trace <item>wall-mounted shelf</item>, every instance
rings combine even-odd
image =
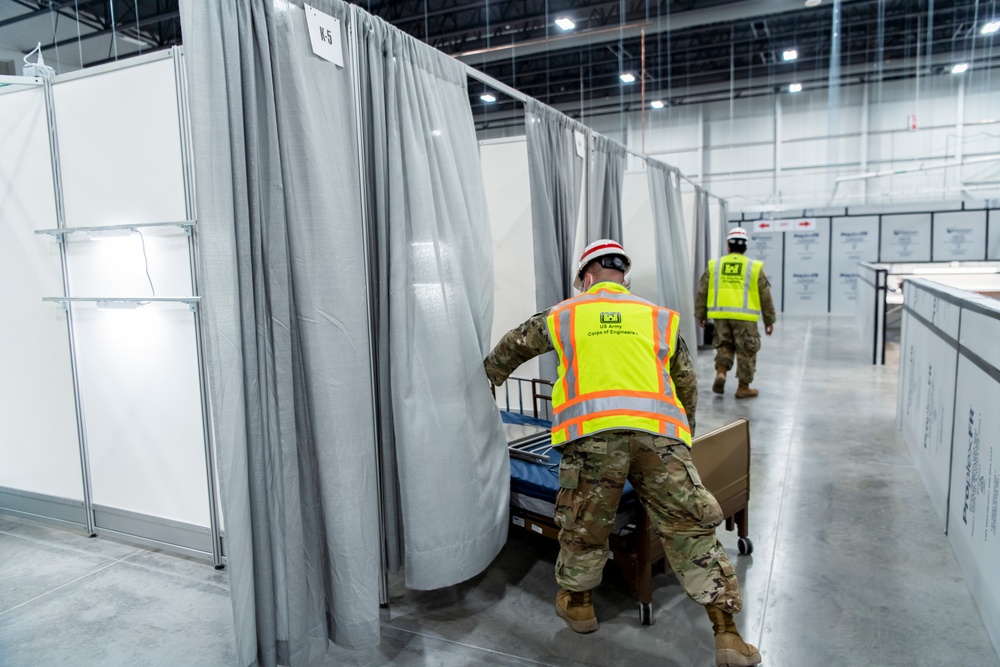
[[[193,230],[197,225],[196,220],[186,220],[173,222],[137,223],[115,225],[59,228],[36,230],[35,234],[46,234],[55,237],[57,242],[61,242],[64,236],[77,233],[90,233],[95,232],[100,233],[112,231],[137,231],[141,229],[176,227],[182,229],[187,236],[191,236]]]
[[[201,298],[197,296],[181,296],[177,297],[43,297],[42,301],[62,303],[67,306],[71,302],[88,302],[95,303],[100,307],[125,309],[134,308],[153,302],[184,303],[188,305],[191,311],[196,311]]]

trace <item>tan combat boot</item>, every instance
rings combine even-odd
[[[721,366],[716,366],[716,375],[712,387],[712,391],[717,394],[723,394],[727,369]]]
[[[733,615],[714,606],[707,606],[706,610],[713,625],[716,647],[716,667],[747,667],[761,663],[762,658],[757,648],[745,642],[740,635],[735,625]]]
[[[561,589],[556,595],[556,611],[558,616],[564,619],[572,630],[578,633],[589,633],[598,630],[598,624],[592,602],[591,591],[573,592]]]
[[[740,381],[734,396],[738,399],[743,398],[749,398],[758,396],[759,393],[757,389],[751,388],[747,383]]]

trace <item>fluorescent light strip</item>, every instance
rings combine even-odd
[[[564,31],[570,31],[576,27],[574,22],[570,19],[565,17],[555,19],[555,25]]]

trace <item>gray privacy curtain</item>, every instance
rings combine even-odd
[[[509,468],[505,433],[481,363],[489,349],[493,304],[493,265],[485,194],[464,66],[358,9],[364,134],[372,190],[373,252],[377,257],[377,300],[382,420],[394,427],[382,440],[386,458],[397,461],[398,496],[386,497],[387,514],[402,517],[406,583],[409,588],[430,589],[456,584],[483,571],[506,541],[509,485]]]
[[[695,243],[695,265],[692,274],[694,280],[692,292],[696,290],[701,274],[706,270],[708,261],[712,258],[709,199],[709,192],[699,186],[695,186],[694,204],[695,208],[695,223],[694,227]],[[704,330],[700,330],[698,342],[701,346],[707,343]]]
[[[622,242],[622,196],[624,172],[627,154],[624,146],[602,135],[592,134],[590,178],[588,184],[589,214],[587,222],[587,244],[599,239],[608,238]]]
[[[690,261],[689,248],[686,237],[681,198],[679,173],[676,169],[647,158],[647,179],[653,216],[654,238],[656,246],[658,295],[660,304],[681,314],[681,334],[692,345],[696,344],[697,327],[694,318],[694,300],[696,284],[692,282],[693,273]]]
[[[525,124],[528,158],[536,289],[536,305],[539,311],[550,307],[574,294],[572,283],[578,257],[574,257],[583,183],[584,158],[578,153],[576,133],[582,134],[586,151],[586,129],[563,114],[530,98],[525,103]],[[557,356],[552,352],[539,358],[539,375],[553,381],[556,377]]]
[[[719,220],[718,225],[719,241],[718,246],[721,254],[726,254],[727,250],[726,242],[726,238],[728,227],[728,200],[718,199],[718,210]]]
[[[199,243],[207,359],[225,524],[225,539],[239,665],[306,665],[326,650],[328,638],[344,646],[361,646],[378,642],[380,555],[377,472],[359,177],[352,88],[349,72],[311,54],[302,6],[281,2],[213,2],[181,0],[196,167]],[[347,22],[346,7],[319,0],[314,4]]]

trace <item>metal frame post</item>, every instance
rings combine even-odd
[[[207,372],[204,351],[204,334],[200,309],[196,303],[191,306],[195,335],[201,415],[205,456],[213,564],[217,570],[225,567],[223,560],[216,479],[216,463],[211,425],[210,402],[208,391]],[[190,130],[187,111],[186,80],[181,50],[176,47],[171,49],[174,68],[181,150],[186,218],[196,220],[196,211]],[[196,230],[194,226],[187,228],[187,236],[192,296],[200,297],[198,266],[199,260],[196,238]]]
[[[92,485],[84,406],[81,392],[77,358],[72,304],[66,301],[65,307],[76,418],[81,468],[83,497],[87,532],[90,537],[97,536],[96,530],[93,503]],[[52,168],[57,227],[63,229],[67,227],[62,187],[56,118],[51,79],[44,79],[43,84]],[[60,253],[61,270],[64,296],[70,297],[70,290],[68,268],[68,260],[65,234],[57,237]]]

